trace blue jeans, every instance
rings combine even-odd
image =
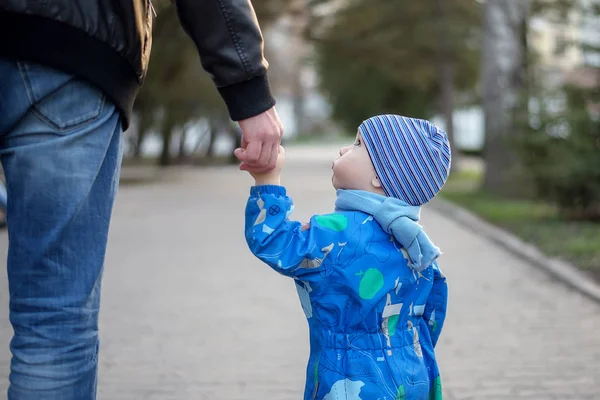
[[[4,212],[6,212],[7,204],[7,193],[6,188],[3,182],[1,180],[0,183],[0,210]]]
[[[8,193],[7,217],[9,238],[8,269],[10,304],[10,320],[15,333],[9,347],[12,353],[8,400],[87,400],[96,398],[98,353],[98,319],[103,265],[113,201],[117,191],[121,160],[121,126],[119,113],[98,89],[71,75],[39,65],[0,58],[0,154],[4,169]]]

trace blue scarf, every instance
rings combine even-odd
[[[380,225],[386,233],[393,235],[407,252],[414,269],[421,271],[430,266],[441,253],[439,248],[434,245],[418,223],[420,216],[421,206],[412,206],[405,202],[393,197],[388,197],[366,191],[356,190],[345,190],[339,189],[337,193],[337,198],[335,204],[335,211],[360,211],[371,215]]]

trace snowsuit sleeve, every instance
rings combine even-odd
[[[445,277],[435,261],[432,266],[433,272],[433,286],[429,296],[426,302],[425,309],[423,316],[427,323],[432,341],[433,346],[435,347],[440,335],[445,320],[446,314],[448,293],[448,289]]]
[[[286,194],[285,187],[270,185],[252,187],[246,208],[245,223],[245,235],[248,246],[255,256],[281,274],[292,277],[301,277],[305,280],[309,275],[317,276],[326,268],[328,254],[333,248],[333,243],[340,238],[340,232],[333,229],[327,229],[319,225],[313,216],[308,229],[303,230],[300,222],[290,220],[289,217],[293,210],[293,201]]]

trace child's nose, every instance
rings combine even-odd
[[[339,151],[339,155],[342,156],[347,152],[349,147],[341,147]]]

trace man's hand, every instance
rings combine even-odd
[[[275,109],[274,107],[258,115],[238,122],[242,131],[242,147],[235,150],[234,154],[242,163],[239,169],[258,173],[265,172],[273,169],[276,165],[281,138],[283,134],[283,128]]]
[[[282,146],[278,146],[278,154],[276,160],[276,164],[274,168],[265,172],[261,172],[249,171],[250,175],[255,179],[255,185],[259,186],[262,185],[280,185],[280,177],[285,161],[285,150]]]

